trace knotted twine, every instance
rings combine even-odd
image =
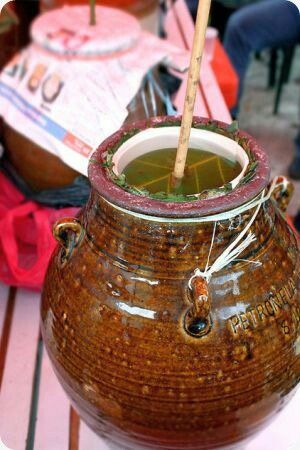
[[[284,190],[287,186],[287,180],[285,179],[278,183],[279,177],[276,177],[271,184],[271,185],[265,196],[265,189],[257,200],[257,198],[245,205],[239,213],[245,212],[255,207],[256,206],[254,213],[246,226],[236,238],[221,254],[212,265],[209,265],[211,255],[215,239],[217,224],[221,218],[213,220],[214,226],[211,243],[206,265],[203,272],[199,268],[195,269],[194,274],[189,281],[189,288],[192,289],[192,282],[197,277],[201,277],[209,284],[213,274],[218,272],[222,269],[226,267],[231,263],[237,261],[244,261],[247,263],[257,265],[261,265],[261,262],[248,260],[238,259],[239,255],[254,242],[257,240],[256,236],[251,230],[247,236],[246,235],[253,224],[263,204],[270,199],[274,189],[283,186]],[[226,213],[221,214],[223,220],[227,220]],[[245,235],[246,237],[242,242]]]

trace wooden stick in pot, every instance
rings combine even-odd
[[[199,0],[193,43],[191,58],[188,77],[187,87],[181,126],[179,141],[173,175],[174,183],[179,184],[184,175],[187,154],[189,146],[190,136],[196,97],[198,83],[199,83],[201,63],[202,59],[205,42],[206,32],[208,22],[211,3],[211,0]]]
[[[92,26],[96,25],[96,8],[95,1],[97,0],[89,0],[90,2],[90,25]]]

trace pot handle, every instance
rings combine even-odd
[[[53,229],[53,236],[62,247],[61,254],[61,265],[64,266],[70,259],[73,253],[74,249],[80,245],[84,236],[85,232],[79,220],[74,218],[64,218],[59,220],[54,224]]]
[[[188,289],[189,289],[188,295],[191,305],[184,318],[184,328],[187,333],[192,336],[198,338],[202,337],[206,335],[211,331],[212,325],[212,321],[210,312],[211,308],[211,303],[209,291],[208,284],[206,280],[199,276],[193,276],[190,280]]]
[[[277,182],[273,191],[272,195],[273,201],[274,199],[279,209],[284,213],[285,213],[290,202],[294,191],[294,187],[293,183],[283,176],[279,176],[278,178],[277,176]]]

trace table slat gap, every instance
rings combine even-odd
[[[36,450],[68,450],[69,446],[69,429],[70,403],[54,372],[50,359],[44,346],[42,362],[39,397],[34,446]]]
[[[211,111],[209,103],[207,98],[205,94],[205,91],[201,82],[199,84],[199,89],[201,96],[202,96],[204,105],[207,112],[207,115],[204,117],[213,118],[212,111]],[[195,115],[197,115],[196,113]]]
[[[35,434],[37,415],[38,410],[39,392],[41,376],[41,371],[43,352],[43,343],[42,338],[40,333],[37,349],[35,369],[34,377],[33,382],[31,404],[30,411],[30,415],[28,429],[26,446],[26,450],[34,450]]]
[[[1,343],[1,339],[3,327],[6,315],[7,306],[9,297],[9,287],[4,285],[0,283],[0,341]]]
[[[79,450],[79,435],[80,421],[79,417],[77,413],[73,408],[71,405],[70,412],[69,433],[69,450]]]
[[[18,289],[16,295],[13,316],[11,325],[4,370],[3,375],[0,399],[0,435],[5,445],[14,450],[25,450],[27,437],[29,420],[36,355],[39,333],[39,306],[40,294]]]
[[[16,289],[11,286],[8,290],[8,297],[5,301],[6,307],[3,316],[3,325],[0,329],[1,330],[0,351],[0,392],[1,390],[2,382],[3,378],[4,370],[7,354],[7,352],[12,321],[15,304]]]

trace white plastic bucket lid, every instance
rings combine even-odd
[[[88,5],[81,6],[65,6],[62,8],[52,10],[38,17],[33,23],[31,30],[31,35],[34,42],[44,48],[52,52],[67,56],[71,55],[84,57],[93,56],[101,56],[126,50],[132,48],[139,40],[141,31],[141,27],[137,19],[133,16],[119,9],[100,6],[96,6],[96,25],[90,26],[90,9]]]
[[[160,127],[156,128],[151,128],[141,131],[121,145],[114,155],[112,161],[114,165],[113,170],[116,175],[120,175],[131,161],[152,151],[168,148],[177,148],[179,137],[180,127]],[[190,140],[190,148],[199,149],[216,154],[229,160],[238,162],[241,166],[241,171],[237,177],[231,181],[232,188],[235,188],[243,177],[247,169],[249,162],[248,156],[244,149],[235,141],[227,137],[220,134],[205,130],[192,128]]]

